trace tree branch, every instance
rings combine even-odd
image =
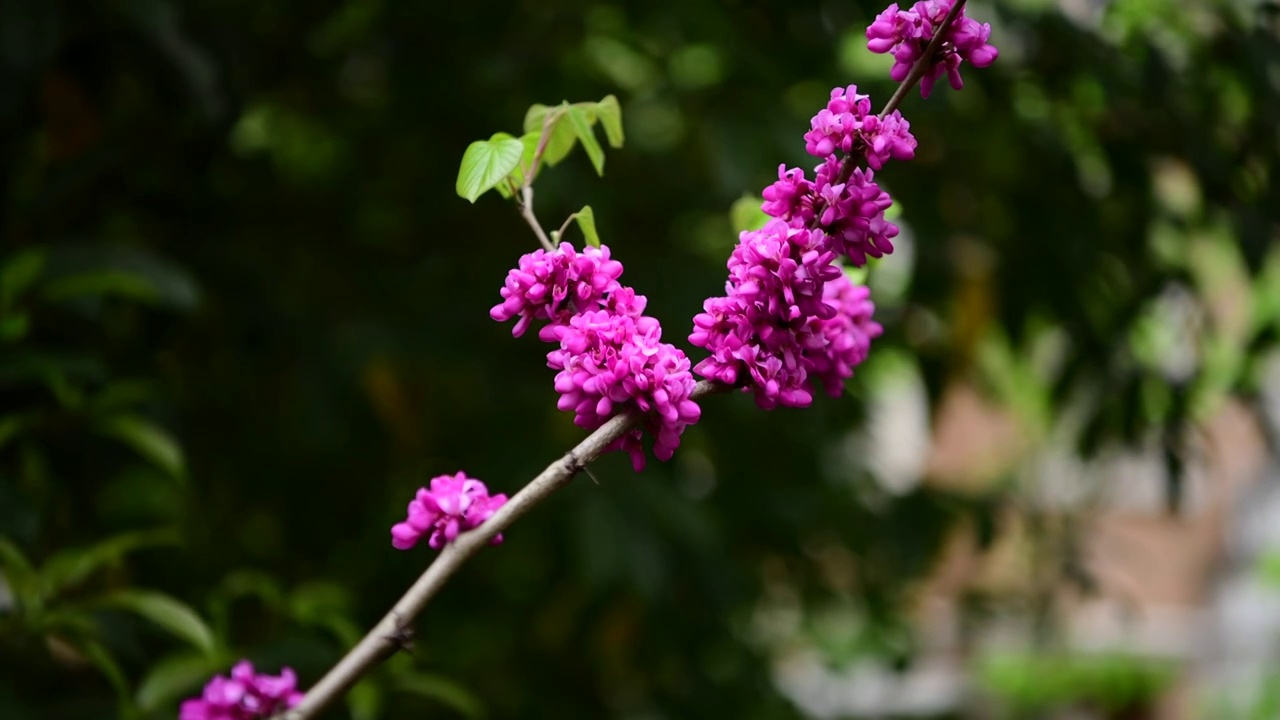
[[[306,693],[299,705],[280,716],[280,720],[312,720],[347,691],[357,681],[398,649],[405,626],[416,618],[427,604],[464,563],[489,544],[493,537],[509,528],[515,521],[569,483],[584,466],[598,458],[611,443],[632,428],[641,418],[639,411],[629,410],[612,418],[537,476],[492,516],[475,529],[463,533],[452,543],[446,546],[413,585],[378,624]],[[711,394],[731,390],[729,386],[704,380],[698,383],[690,397],[696,400]]]
[[[413,585],[376,626],[306,693],[299,705],[280,716],[280,720],[312,720],[400,646],[406,625],[412,622],[461,566],[521,517],[571,481],[586,465],[599,457],[609,445],[639,422],[642,414],[633,409],[613,417],[536,477],[479,527],[461,534],[454,542],[446,546]],[[957,0],[924,51],[879,114],[881,118],[894,111],[930,66],[946,32],[967,1]],[[548,139],[546,129],[552,119],[549,112],[544,122],[544,131],[519,197],[520,213],[544,248],[553,252],[555,247],[534,215],[532,181]],[[698,383],[690,397],[695,400],[732,389],[726,385],[703,380]],[[841,173],[844,182],[856,164],[855,156],[849,156]]]

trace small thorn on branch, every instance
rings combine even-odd
[[[585,473],[596,485],[601,484],[584,462],[582,462],[571,449],[566,455],[567,461],[567,467],[571,474],[575,475],[579,472]]]

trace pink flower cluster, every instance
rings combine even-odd
[[[548,366],[557,371],[554,388],[562,394],[557,407],[575,413],[574,423],[589,430],[599,427],[621,409],[633,407],[646,414],[644,425],[654,436],[653,454],[663,461],[671,457],[685,428],[699,419],[700,409],[690,396],[696,383],[684,352],[661,340],[661,329],[657,319],[643,315],[647,299],[618,281],[623,269],[604,246],[577,252],[566,242],[553,252],[542,250],[521,257],[517,268],[510,271],[501,294],[505,301],[491,310],[491,316],[498,322],[520,317],[512,333],[521,336],[535,319],[548,321],[539,331],[540,339],[560,345],[547,356]],[[637,472],[644,468],[643,430],[632,430],[608,449],[628,451]]]
[[[279,712],[292,708],[302,700],[303,694],[297,690],[297,677],[292,669],[285,666],[278,677],[255,673],[253,666],[248,660],[243,660],[232,668],[230,677],[216,676],[206,684],[201,697],[184,701],[180,707],[179,720],[253,720],[269,718]]]
[[[854,285],[836,264],[831,238],[819,230],[797,229],[776,218],[760,230],[743,232],[729,262],[728,296],[708,299],[701,314],[696,316],[690,342],[711,353],[694,368],[702,376],[728,384],[750,387],[760,408],[771,409],[777,406],[804,407],[811,403],[815,382],[837,397],[843,382],[866,356],[871,340],[880,335],[883,329],[871,319],[874,308],[864,287]]]
[[[852,86],[832,90],[829,103],[813,119],[805,138],[807,151],[823,159],[811,182],[802,170],[779,167],[779,180],[763,191],[762,211],[773,217],[761,230],[743,232],[728,262],[727,296],[707,299],[703,312],[695,317],[690,342],[711,354],[694,368],[703,377],[752,389],[761,408],[808,406],[817,385],[836,396],[856,365],[864,361],[871,341],[883,332],[871,318],[874,308],[866,289],[852,284],[836,262],[841,255],[857,267],[891,252],[898,228],[883,217],[892,200],[874,181],[874,171],[853,165],[859,156],[878,169],[889,159],[911,159],[917,144],[906,123],[897,112],[882,119],[871,113],[869,98]]]
[[[803,170],[779,166],[779,180],[763,191],[762,211],[796,228],[817,227],[830,237],[836,251],[856,266],[865,266],[868,257],[879,258],[893,251],[892,239],[899,234],[899,228],[885,219],[884,213],[892,204],[891,197],[874,182],[874,171],[854,167],[842,181],[840,175],[843,165],[836,155],[830,155],[816,168],[814,181],[806,180]]]
[[[845,153],[863,154],[872,169],[879,170],[888,159],[908,160],[913,158],[917,142],[909,131],[910,125],[896,110],[882,119],[872,111],[869,95],[858,95],[856,84],[832,90],[830,102],[811,119],[811,130],[805,134],[806,150],[809,154],[822,158],[830,157],[837,149]]]
[[[810,405],[816,385],[838,397],[844,382],[867,356],[871,341],[882,333],[867,288],[854,285],[835,263],[841,255],[856,267],[890,253],[899,230],[883,216],[893,201],[873,179],[888,161],[914,158],[917,142],[899,111],[874,115],[870,100],[852,85],[833,89],[827,105],[814,116],[804,136],[806,151],[822,160],[810,181],[801,169],[780,166],[778,180],[763,191],[762,211],[774,218],[760,230],[743,232],[730,258],[726,296],[710,298],[695,319],[690,341],[711,354],[694,368],[705,377],[753,391],[762,408]],[[949,27],[942,27],[954,0],[922,0],[906,12],[891,4],[866,31],[871,51],[894,53],[893,79],[903,81],[936,32],[945,33],[921,82],[924,96],[945,69],[955,89],[962,87],[958,69],[964,60],[980,68],[993,63],[999,52],[989,44],[990,26],[966,18],[961,10]]]
[[[406,550],[415,546],[424,535],[429,535],[428,546],[437,550],[454,540],[461,533],[479,526],[507,502],[505,494],[490,495],[483,482],[466,476],[463,471],[452,475],[437,476],[430,481],[430,489],[420,488],[407,508],[408,519],[391,527],[392,543],[396,549]],[[502,536],[496,535],[491,544],[501,544]]]
[[[555,328],[560,348],[548,354],[548,366],[556,370],[555,387],[562,395],[557,407],[575,413],[574,423],[585,428],[596,428],[608,420],[619,407],[631,404],[646,414],[646,424],[654,435],[653,453],[662,461],[670,459],[678,445],[684,428],[700,419],[700,407],[689,397],[695,385],[688,358],[674,346],[660,341],[661,329],[656,319],[638,314],[623,314],[606,309],[581,313],[573,317],[567,325]],[[627,450],[638,473],[645,465],[641,430],[632,430],[608,448]],[[640,311],[644,305],[642,296],[637,296]]]
[[[874,53],[892,53],[895,62],[890,77],[899,82],[907,77],[911,68],[920,57],[952,8],[954,0],[920,0],[908,10],[900,9],[896,3],[891,5],[867,28],[868,48]],[[958,91],[964,86],[959,70],[963,61],[979,68],[987,67],[997,59],[999,50],[988,42],[991,31],[991,26],[966,17],[963,7],[951,25],[943,30],[946,34],[929,67],[921,77],[921,93],[925,98],[929,95],[936,81],[945,71],[952,87]]]
[[[548,252],[541,249],[520,258],[517,268],[510,271],[500,292],[505,301],[490,310],[491,317],[500,323],[519,316],[511,334],[521,337],[535,319],[550,321],[540,332],[540,339],[553,342],[552,328],[557,325],[563,325],[577,312],[594,308],[607,296],[620,288],[618,278],[623,270],[622,263],[611,259],[608,247],[587,247],[577,254],[570,243],[562,243],[556,252]]]

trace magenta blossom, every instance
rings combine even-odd
[[[801,407],[811,405],[815,379],[830,388],[829,380],[842,383],[865,356],[865,346],[880,330],[865,330],[866,342],[855,342],[846,318],[855,308],[841,293],[849,282],[835,262],[835,240],[820,230],[798,229],[777,218],[758,231],[743,232],[729,262],[728,296],[706,300],[703,312],[695,317],[691,343],[708,351],[710,356],[698,363],[694,370],[706,378],[752,390],[758,405],[767,410],[778,406]],[[866,322],[853,323],[859,328],[866,328],[871,307],[869,302],[856,308],[867,313]],[[832,212],[839,212],[843,205],[836,203]],[[864,351],[859,357],[853,346]]]
[[[893,251],[892,239],[900,233],[898,227],[885,219],[884,213],[892,204],[891,197],[874,182],[874,172],[855,167],[844,182],[835,183],[842,164],[835,157],[831,157],[818,167],[814,181],[806,180],[802,170],[779,168],[779,181],[764,190],[762,208],[765,213],[780,219],[793,228],[817,228],[827,236],[830,249],[845,257],[855,266],[860,267],[866,264],[868,257],[878,258]]]
[[[232,668],[230,677],[216,676],[207,683],[201,697],[184,701],[180,707],[179,720],[253,720],[269,718],[282,711],[292,708],[302,700],[303,694],[297,690],[297,676],[291,668],[284,667],[278,677],[255,673],[253,666],[248,660],[242,660]]]
[[[903,10],[895,3],[882,12],[867,29],[868,47],[874,53],[891,53],[895,60],[890,77],[899,82],[907,77],[911,68],[920,58],[936,32],[945,33],[930,65],[921,77],[921,95],[927,97],[937,79],[945,72],[952,87],[958,91],[964,86],[959,70],[963,61],[979,68],[987,67],[997,59],[999,50],[988,42],[991,30],[990,25],[966,17],[963,7],[948,28],[940,28],[953,4],[953,0],[922,0],[915,3],[910,10]]]
[[[839,397],[843,389],[844,381],[853,375],[854,368],[867,358],[872,340],[880,336],[884,329],[872,319],[874,308],[868,287],[854,284],[844,273],[825,286],[824,299],[835,311],[832,317],[815,321],[814,332],[821,333],[826,341],[821,351],[807,354],[810,374],[817,376],[815,387],[819,381],[830,396]]]
[[[490,495],[484,483],[466,476],[463,471],[452,475],[441,475],[430,480],[430,489],[420,488],[408,505],[406,521],[395,524],[391,529],[392,543],[395,548],[405,550],[414,547],[424,535],[429,535],[428,546],[437,550],[456,539],[459,534],[479,526],[507,502],[505,494]],[[500,544],[503,538],[500,534],[494,537],[492,544]]]
[[[523,334],[535,320],[546,320],[550,324],[539,333],[542,340],[551,341],[553,326],[566,323],[575,313],[593,309],[609,294],[620,287],[618,280],[623,270],[622,263],[611,259],[608,247],[586,247],[578,254],[570,243],[564,242],[554,253],[541,249],[521,257],[517,267],[509,272],[501,292],[504,301],[490,310],[491,317],[500,322],[519,316],[511,334],[518,337]]]
[[[858,94],[856,85],[833,89],[827,106],[811,119],[811,130],[804,135],[806,150],[809,154],[825,159],[838,152],[863,155],[872,168],[879,170],[888,159],[907,160],[913,158],[917,142],[909,130],[910,125],[897,110],[882,118],[873,113],[869,96]]]
[[[700,407],[689,397],[696,383],[690,371],[690,362],[681,350],[660,341],[661,329],[657,320],[651,317],[622,314],[607,309],[581,313],[555,331],[561,347],[548,354],[548,366],[556,370],[555,387],[562,394],[557,407],[575,414],[574,423],[586,429],[596,429],[620,410],[633,407],[646,414],[645,424],[654,434],[654,454],[661,460],[670,460],[685,428],[700,418]],[[645,462],[640,430],[632,430],[608,448],[628,451],[637,472],[643,469]]]

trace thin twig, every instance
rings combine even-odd
[[[556,248],[544,231],[533,212],[533,190],[531,186],[525,185],[522,190],[522,195],[519,203],[521,215],[531,228],[541,244],[549,252],[555,252]]]
[[[308,691],[299,705],[281,716],[281,720],[311,720],[339,698],[359,679],[396,650],[407,626],[465,562],[487,546],[492,539],[557,490],[567,485],[582,466],[598,458],[610,444],[633,427],[641,416],[636,410],[629,410],[614,417],[553,463],[516,494],[492,516],[475,529],[460,534],[454,542],[446,546],[426,570],[386,616],[319,681]],[[703,380],[698,383],[690,397],[695,400],[714,393],[728,391],[728,386]]]

